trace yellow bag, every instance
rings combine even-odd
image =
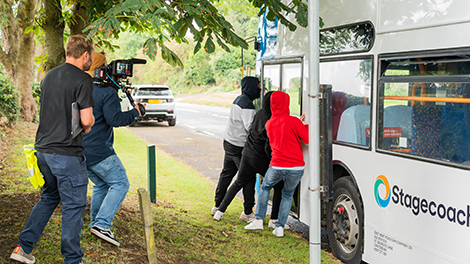
[[[43,186],[45,182],[37,164],[37,159],[35,154],[36,150],[35,149],[34,144],[30,144],[23,147],[27,162],[28,170],[29,174],[29,178],[34,188],[42,187]]]

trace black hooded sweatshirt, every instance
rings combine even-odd
[[[268,92],[263,99],[262,109],[257,112],[254,117],[251,128],[249,132],[248,138],[243,150],[242,155],[252,158],[256,158],[259,163],[263,162],[269,164],[271,157],[271,149],[269,143],[265,126],[266,122],[271,118],[270,100],[272,92]]]
[[[255,108],[252,101],[260,97],[260,89],[258,88],[259,78],[248,76],[243,78],[241,82],[242,88],[242,94],[235,99],[232,105],[230,112],[229,121],[224,134],[224,139],[233,145],[240,147],[244,147],[247,137],[249,129],[250,130],[252,121],[255,114]]]

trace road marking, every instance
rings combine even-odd
[[[212,114],[212,116],[223,118],[229,119],[228,118],[230,117],[226,116],[221,116],[216,114]]]
[[[190,109],[178,108],[178,111],[182,111],[181,110],[190,112],[199,113],[201,112],[199,111],[198,111]]]
[[[204,135],[214,136],[215,138],[216,135],[212,133],[206,131],[196,130],[197,133],[206,134]]]
[[[196,127],[192,126],[186,124],[183,124],[183,126],[185,126],[191,129],[196,129],[194,128]]]

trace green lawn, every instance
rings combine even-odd
[[[309,263],[309,242],[291,231],[286,231],[283,238],[276,238],[268,228],[261,231],[245,231],[243,227],[247,224],[238,218],[243,206],[239,199],[235,199],[220,222],[213,220],[210,211],[213,204],[214,184],[191,169],[161,152],[157,152],[157,204],[151,207],[155,215],[154,222],[155,241],[157,246],[157,258],[159,263]],[[123,204],[115,217],[112,228],[121,246],[115,247],[98,239],[90,234],[89,208],[85,211],[81,245],[88,263],[111,263],[116,264],[147,263],[143,226],[138,204],[137,189],[142,187],[147,188],[147,143],[125,128],[115,129],[115,149],[126,167],[131,184],[131,188]],[[9,255],[14,248],[18,237],[34,205],[39,198],[40,189],[34,190],[29,182],[22,146],[34,141],[34,128],[30,125],[20,124],[11,133],[12,142],[4,168],[0,167],[0,197],[4,206],[0,206],[0,222],[2,229],[0,236],[0,264],[9,262]],[[36,257],[36,263],[62,263],[63,257],[60,252],[61,212],[59,207],[53,214],[32,254]],[[322,251],[322,263],[340,263],[329,255]],[[92,192],[92,183],[90,182],[88,194],[90,199]]]
[[[157,152],[157,204],[154,208],[155,216],[155,234],[158,251],[165,253],[178,261],[193,263],[199,263],[203,262],[216,263],[309,263],[309,245],[307,241],[298,235],[290,231],[285,231],[285,238],[276,238],[267,227],[262,231],[245,231],[243,227],[247,224],[237,217],[243,209],[242,203],[239,199],[235,199],[220,222],[215,221],[210,214],[210,210],[213,205],[214,190],[215,186],[208,180],[200,175],[190,168],[176,161],[163,153]],[[132,192],[135,193],[138,188],[146,185],[146,165],[141,162],[147,159],[146,143],[136,137],[132,132],[122,128],[116,130],[116,150],[122,158],[131,179]],[[330,256],[323,254],[322,263],[337,263]]]

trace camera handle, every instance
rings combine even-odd
[[[135,107],[135,105],[136,105],[134,100],[131,95],[129,90],[125,90],[121,88],[121,90],[123,90],[132,106]],[[144,116],[146,112],[145,107],[140,103],[137,104],[140,112],[141,116]]]
[[[145,107],[141,104],[139,102],[138,106],[142,117],[143,116],[144,116],[146,112]]]
[[[136,104],[134,100],[131,95],[129,90],[124,88],[120,85],[112,78],[107,74],[110,80],[111,79],[117,87],[125,93],[130,103],[134,108]],[[137,104],[140,112],[141,116],[144,116],[146,112],[145,107],[141,104],[139,103]]]

